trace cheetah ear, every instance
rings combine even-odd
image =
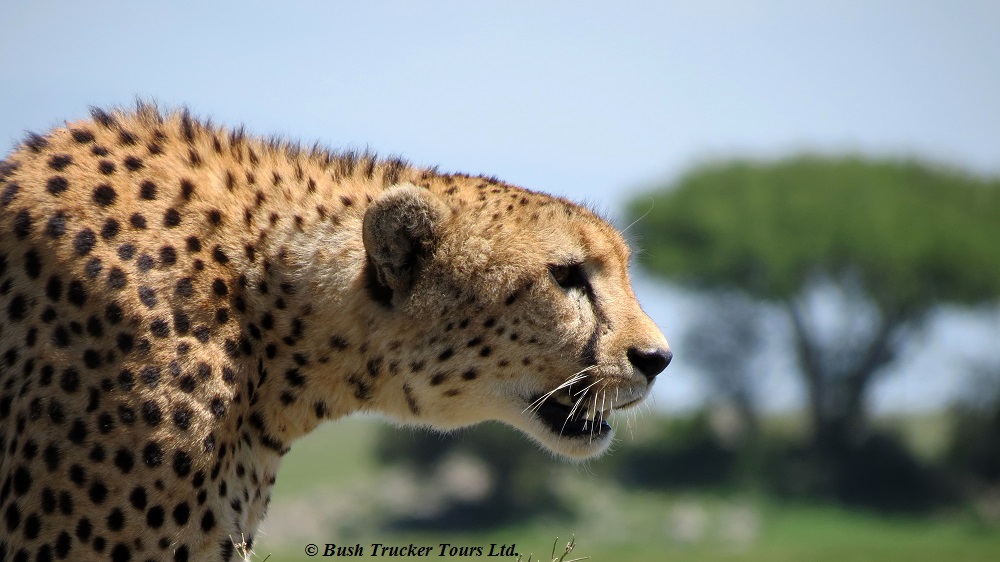
[[[371,203],[364,215],[362,237],[367,256],[366,274],[368,289],[374,299],[391,307],[393,294],[405,294],[410,288],[419,270],[422,259],[429,255],[439,238],[441,226],[451,215],[451,210],[443,200],[426,189],[404,182],[388,188]]]

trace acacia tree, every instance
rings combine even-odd
[[[698,166],[674,184],[654,191],[651,211],[649,195],[638,197],[627,207],[635,234],[645,247],[639,262],[656,276],[706,291],[743,291],[754,299],[776,305],[787,313],[797,365],[807,387],[815,442],[844,444],[864,423],[865,396],[873,381],[900,356],[907,335],[925,323],[929,311],[943,303],[972,304],[993,300],[1000,294],[1000,181],[908,160],[874,160],[857,157],[824,157],[805,155],[774,162],[732,161]],[[837,294],[843,309],[838,330],[830,330],[812,314],[817,294]]]

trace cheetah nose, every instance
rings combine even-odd
[[[672,359],[672,353],[669,349],[657,348],[652,348],[642,349],[633,347],[627,350],[627,357],[631,364],[646,376],[647,380],[651,382],[657,375],[665,369]]]

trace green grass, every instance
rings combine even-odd
[[[692,495],[626,490],[584,468],[567,465],[560,481],[577,509],[575,518],[548,519],[478,533],[396,534],[376,529],[380,514],[376,508],[397,494],[407,494],[405,486],[400,487],[398,475],[379,467],[372,450],[378,428],[385,422],[370,418],[354,418],[326,425],[294,445],[279,474],[270,513],[251,559],[259,562],[269,556],[268,562],[313,560],[303,552],[307,543],[363,544],[368,560],[372,541],[395,546],[452,544],[458,546],[481,546],[488,550],[491,543],[515,543],[520,554],[534,553],[534,560],[547,560],[556,536],[562,544],[575,534],[578,546],[568,560],[582,555],[606,562],[711,561],[826,562],[860,561],[941,562],[1000,560],[1000,532],[984,528],[964,513],[921,519],[893,519],[829,507],[779,504],[753,498]],[[437,547],[430,558],[453,560],[510,560],[506,557],[439,557]]]

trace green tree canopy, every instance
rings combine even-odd
[[[862,424],[864,397],[872,379],[895,360],[908,330],[922,323],[928,310],[942,303],[974,304],[1000,297],[1000,181],[914,161],[804,155],[773,162],[735,161],[702,165],[654,194],[635,198],[627,209],[642,250],[639,262],[655,275],[720,295],[736,290],[758,300],[780,305],[788,312],[797,364],[807,386],[816,440],[841,443]],[[863,308],[868,325],[837,337],[823,336],[809,316],[809,297],[819,287],[834,286]]]
[[[656,275],[698,286],[729,286],[766,299],[787,299],[797,294],[816,275],[836,276],[845,271],[859,275],[866,290],[884,309],[902,312],[918,311],[942,302],[972,303],[1000,296],[1000,182],[912,161],[800,156],[772,163],[741,161],[700,166],[681,178],[677,183],[655,192],[651,211],[648,196],[635,199],[628,208],[633,220],[645,215],[633,227],[645,248],[639,259]]]

